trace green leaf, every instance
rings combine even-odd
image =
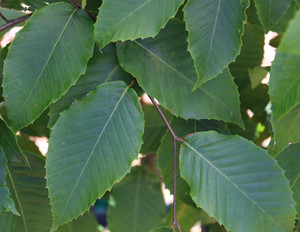
[[[300,13],[298,13],[295,19],[291,23],[285,34],[282,39],[280,44],[277,50],[276,57],[271,69],[270,88],[269,92],[273,108],[273,113],[277,120],[278,120],[287,113],[298,104],[300,103],[300,68],[298,64],[300,61],[300,46],[296,38],[300,36]]]
[[[16,161],[14,162],[21,160],[29,167],[29,164],[27,158],[20,149],[20,148],[17,143],[16,135],[15,134],[12,130],[6,123],[3,119],[2,121],[2,117],[0,115],[0,144],[3,148],[3,152],[5,153],[6,157],[9,161]]]
[[[187,50],[187,33],[184,28],[184,24],[178,20],[171,20],[165,28],[153,39],[138,40],[117,45],[117,52],[120,63],[122,67],[136,78],[143,89],[150,95],[158,100],[162,106],[163,106],[175,115],[188,119],[192,118],[197,119],[201,119],[208,118],[233,122],[243,127],[243,122],[240,115],[238,91],[227,68],[217,78],[210,81],[193,92],[192,89],[197,80],[192,58]]]
[[[7,161],[0,145],[0,212],[10,211],[16,215],[20,216],[16,209],[13,201],[10,197],[9,189],[7,188],[6,183],[6,175]]]
[[[298,218],[299,220],[300,212],[300,155],[299,157],[300,151],[300,143],[296,143],[298,144],[292,144],[286,149],[277,156],[276,159],[278,160],[278,164],[285,170],[285,174],[288,179],[290,182],[290,186],[292,190],[294,193],[294,199],[296,202],[296,209],[298,213]]]
[[[94,53],[93,57],[89,61],[87,67],[86,73],[82,76],[79,79],[75,85],[69,89],[69,91],[56,102],[50,105],[50,116],[49,127],[53,127],[59,116],[62,111],[68,108],[71,104],[80,99],[84,97],[90,91],[94,89],[99,85],[103,83],[112,81],[121,80],[130,83],[132,79],[131,75],[123,71],[123,70],[119,64],[116,55],[116,50],[115,45],[110,44],[103,48],[100,52],[96,46],[94,49]]]
[[[54,232],[99,232],[98,228],[98,224],[96,219],[95,218],[90,212],[86,213],[82,216],[78,217],[79,218],[75,220],[70,223],[67,224],[62,226],[57,230]]]
[[[257,87],[261,83],[262,79],[264,79],[268,73],[268,71],[263,68],[259,66],[257,66],[253,68],[248,70],[251,82],[251,88],[253,89]]]
[[[173,193],[173,164],[174,160],[173,151],[173,140],[171,135],[168,130],[161,142],[161,144],[157,152],[158,158],[158,167],[166,187]],[[227,133],[226,128],[222,127],[223,126],[221,122],[206,120],[202,120],[198,121],[194,120],[186,120],[179,118],[173,117],[170,123],[173,130],[177,136],[183,138],[185,135],[199,131],[217,130],[221,133]],[[185,203],[190,205],[194,205],[194,204],[190,196],[190,189],[186,182],[181,178],[180,174],[180,170],[178,168],[177,179],[177,197]],[[181,144],[178,141],[177,146],[177,150],[178,152]]]
[[[82,0],[82,9],[84,9],[85,8],[87,4],[87,0]]]
[[[11,9],[0,8],[0,10],[2,14],[6,19],[10,20],[21,17],[22,16],[27,15],[24,12]],[[3,37],[4,34],[10,30],[11,29],[7,29],[0,32],[0,37]],[[0,17],[0,25],[3,25],[7,23],[5,20]],[[24,22],[17,25],[18,26],[23,26],[25,24]],[[1,73],[2,75],[2,72]]]
[[[51,225],[52,219],[47,189],[45,187],[45,171],[44,167],[45,161],[43,157],[27,152],[26,154],[28,157],[31,169],[25,167],[23,163],[10,162],[8,165],[8,185],[19,212],[21,216],[18,217],[12,214],[4,213],[6,214],[0,214],[0,230],[2,226],[5,232],[49,232]]]
[[[113,0],[104,0],[100,8],[95,27],[95,38],[99,43],[100,49],[113,40],[113,42],[120,40],[122,41],[129,40],[133,40],[139,38],[154,37],[159,31],[159,30],[165,26],[170,18],[174,17],[179,7],[184,1],[182,0],[166,0],[162,1],[158,0],[127,0],[123,1]]]
[[[248,232],[253,231],[268,231],[279,232],[292,231],[296,213],[295,204],[292,198],[292,193],[282,169],[278,166],[275,160],[263,149],[256,146],[251,142],[238,136],[221,135],[213,131],[207,132],[197,133],[187,136],[181,149],[180,162],[180,166],[181,174],[191,188],[191,195],[197,206],[203,208],[207,213],[215,218],[219,223],[224,224],[227,230]],[[237,204],[238,202],[238,207],[232,207]]]
[[[151,232],[171,232],[175,231],[173,230],[168,227],[161,227],[151,230]]]
[[[167,127],[160,115],[156,109],[153,105],[144,105],[143,108],[144,115],[145,121],[145,131],[143,137],[143,144],[140,153],[147,154],[152,154],[156,153],[159,146],[161,142],[161,140],[165,133],[166,133]],[[166,110],[161,107],[160,108],[168,121],[170,121],[172,117],[172,115]]]
[[[2,98],[3,92],[2,84],[3,80],[3,74],[2,76],[3,70],[4,60],[5,60],[7,53],[8,50],[7,47],[5,47],[1,49],[0,47],[0,102],[4,101],[3,100],[3,96]]]
[[[153,173],[139,167],[135,167],[119,184],[116,185],[112,191],[112,196],[115,203],[113,206],[109,204],[108,219],[108,226],[111,232],[119,232],[121,227],[123,231],[138,232],[143,232],[148,231],[162,224],[162,220],[167,211],[163,197],[159,178]]]
[[[271,118],[272,128],[273,126],[274,138],[274,145],[272,151],[273,154],[275,155],[279,153],[285,149],[288,145],[292,143],[296,143],[300,142],[300,132],[299,134],[300,128],[300,104],[297,106],[290,112],[286,115],[282,117],[279,121],[274,117]]]
[[[287,10],[292,0],[255,0],[255,3],[257,10],[259,18],[264,28],[265,32],[268,32],[273,26],[277,24],[277,23],[283,16]]]
[[[59,226],[65,224],[84,212],[116,182],[120,180],[130,169],[132,161],[137,158],[142,142],[143,127],[144,125],[142,114],[142,110],[137,96],[133,90],[126,86],[125,82],[109,82],[101,85],[84,98],[71,106],[68,110],[64,111],[53,128],[49,143],[49,150],[47,156],[46,166],[47,172],[47,185],[52,206],[53,224],[51,231],[52,232]]]
[[[249,6],[249,0],[219,0],[207,1],[189,0],[184,9],[184,14],[187,30],[189,31],[188,42],[188,48],[194,60],[198,76],[198,80],[193,89],[195,89],[214,77],[218,76],[230,62],[234,61],[240,51],[242,43],[241,39],[244,31],[244,23],[246,19],[245,9]]]
[[[93,44],[92,21],[84,11],[75,9],[72,5],[64,3],[51,4],[37,11],[31,16],[26,25],[17,35],[10,47],[4,66],[4,77],[3,84],[5,103],[8,111],[8,115],[13,124],[13,127],[17,130],[33,122],[51,102],[58,100],[77,80],[79,76],[85,72],[87,61],[92,56]],[[34,55],[31,51],[35,51]]]
[[[251,84],[248,70],[261,65],[263,57],[264,51],[264,31],[257,26],[247,23],[245,26],[245,32],[242,38],[243,46],[242,46],[240,55],[236,59],[234,63],[229,65],[230,71],[234,77],[237,84],[240,90],[242,90],[246,88],[250,88]]]

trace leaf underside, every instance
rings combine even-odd
[[[114,182],[119,181],[130,169],[132,161],[137,158],[142,143],[143,125],[142,110],[137,96],[133,90],[128,88],[124,82],[110,82],[99,86],[87,96],[62,113],[54,127],[49,142],[49,150],[47,155],[46,168],[47,172],[46,176],[52,208],[53,222],[52,231],[86,211],[94,202],[113,186]]]
[[[191,188],[191,195],[197,206],[202,208],[230,231],[245,231],[243,232],[272,231],[281,232],[292,231],[296,212],[291,190],[281,168],[276,163],[266,152],[249,141],[238,136],[221,135],[216,132],[211,131],[197,133],[187,136],[181,149],[180,162],[180,166],[181,174]]]
[[[221,0],[207,1],[189,0],[184,8],[184,19],[186,23],[187,30],[189,31],[188,42],[188,48],[194,60],[198,76],[198,80],[194,87],[194,90],[204,83],[220,74],[229,63],[235,60],[235,57],[239,54],[242,43],[241,38],[244,31],[244,23],[246,20],[245,8],[249,6],[249,1],[233,0]]]
[[[12,125],[17,130],[26,126],[34,121],[50,103],[56,100],[68,90],[77,80],[79,76],[85,72],[88,59],[91,57],[93,48],[93,27],[91,19],[84,11],[75,9],[71,4],[62,3],[51,4],[35,12],[27,22],[25,27],[19,32],[10,47],[4,66],[4,74],[3,87],[5,102]]]
[[[164,27],[169,19],[175,15],[179,7],[184,1],[182,0],[166,0],[162,1],[158,0],[125,0],[121,1],[115,0],[104,0],[100,8],[95,27],[95,38],[99,43],[100,49],[113,40],[113,42],[120,40],[122,41],[129,40],[133,40],[139,38],[153,37],[158,33],[160,29]]]
[[[143,89],[150,95],[158,100],[165,108],[169,110],[175,115],[180,116],[186,119],[213,119],[222,120],[235,123],[243,128],[244,125],[240,113],[238,91],[227,68],[216,78],[208,82],[204,85],[192,92],[193,87],[197,80],[197,76],[193,65],[193,61],[187,49],[187,33],[184,28],[184,24],[177,20],[171,20],[165,28],[153,39],[152,38],[130,42],[125,42],[125,44],[117,44],[117,50],[118,58],[122,67],[136,78]]]

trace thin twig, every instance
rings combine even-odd
[[[175,226],[178,228],[179,232],[182,232],[181,228],[177,220],[176,210],[177,190],[177,141],[184,142],[183,139],[179,138],[174,132],[172,128],[161,110],[158,105],[152,97],[148,95],[149,98],[153,104],[156,108],[163,120],[167,126],[173,138],[174,152],[174,172],[173,195],[173,221],[171,226],[170,229],[174,228]]]
[[[0,17],[7,23],[11,20],[8,20],[0,11]]]
[[[97,17],[92,13],[88,10],[87,9],[83,9],[90,17],[96,21]],[[79,3],[75,0],[70,0],[70,2],[72,2],[78,9],[82,9],[82,7],[80,3]]]
[[[18,18],[10,20],[5,24],[0,26],[0,32],[1,32],[18,24],[27,20],[32,14],[31,12],[30,14],[28,14]]]

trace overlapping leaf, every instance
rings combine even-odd
[[[300,69],[299,65],[300,59],[300,45],[297,39],[300,35],[300,13],[298,13],[295,19],[291,23],[279,46],[277,51],[275,60],[273,63],[270,75],[270,91],[269,91],[272,104],[274,117],[278,120],[287,113],[298,104],[300,103],[300,74],[299,76]]]
[[[241,39],[244,29],[243,25],[246,20],[246,15],[245,10],[249,5],[249,0],[217,0],[207,1],[189,0],[184,9],[184,18],[189,32],[188,41],[188,48],[194,60],[196,69],[198,74],[198,80],[194,87],[194,90],[204,83],[220,74],[229,63],[235,60],[235,57],[239,54],[242,43]]]
[[[239,106],[239,101],[237,89],[227,68],[216,78],[208,82],[193,92],[192,89],[197,80],[197,76],[193,65],[193,61],[187,49],[187,33],[184,28],[184,24],[177,20],[171,20],[166,27],[153,39],[137,40],[133,42],[127,42],[124,44],[118,44],[117,49],[118,56],[120,63],[124,69],[132,74],[136,78],[143,89],[150,95],[158,100],[165,108],[170,110],[173,114],[178,115],[186,119],[194,118],[197,119],[209,118],[222,120],[235,123],[243,128],[243,122],[241,118]]]
[[[300,217],[300,155],[299,157],[300,151],[300,143],[296,143],[298,144],[293,144],[291,145],[277,156],[276,159],[278,160],[278,164],[285,170],[285,174],[288,179],[290,182],[290,186],[292,190],[294,193],[293,197],[296,202],[296,207],[298,214],[298,220]]]
[[[90,213],[86,213],[82,216],[81,216],[77,219],[67,224],[60,227],[56,232],[99,232],[98,227],[99,226],[94,216]]]
[[[133,40],[139,38],[144,38],[157,35],[158,31],[166,25],[168,20],[172,17],[174,17],[179,7],[184,1],[182,0],[166,0],[162,1],[158,0],[127,0],[123,1],[113,0],[104,0],[100,8],[95,27],[95,39],[98,41],[100,49],[112,41],[118,41]]]
[[[117,60],[115,47],[113,44],[109,44],[100,52],[95,46],[93,57],[89,60],[86,72],[83,76],[81,76],[75,85],[69,89],[69,91],[56,102],[50,105],[50,115],[49,126],[52,127],[55,123],[58,118],[60,113],[64,110],[68,108],[72,103],[84,97],[90,91],[94,89],[99,85],[105,82],[120,80],[130,83],[132,79],[130,75],[122,70]]]
[[[7,161],[0,145],[0,213],[2,212],[9,211],[17,215],[19,215],[15,207],[15,205],[13,201],[10,197],[9,189],[7,188],[6,183],[6,173]]]
[[[85,72],[88,59],[91,57],[93,48],[93,29],[92,22],[88,15],[81,10],[75,9],[72,5],[64,3],[56,3],[47,6],[36,12],[31,16],[26,25],[17,35],[10,47],[4,67],[4,77],[3,84],[5,103],[8,110],[8,115],[12,122],[15,129],[19,129],[33,122],[50,103],[58,99],[62,95],[75,83],[79,76]]]
[[[280,120],[276,120],[275,116],[271,118],[272,128],[274,132],[274,145],[272,151],[273,154],[275,155],[279,153],[285,149],[288,145],[292,143],[296,143],[300,142],[300,132],[299,134],[300,128],[300,103],[299,105],[286,115],[281,118]]]
[[[140,153],[147,154],[156,153],[157,150],[160,144],[162,138],[166,132],[167,128],[166,124],[164,122],[159,114],[153,105],[144,105],[143,108],[144,115],[145,121],[145,131],[143,137],[143,144]],[[162,111],[168,121],[170,121],[172,117],[172,115],[167,111],[162,108],[161,109]]]
[[[162,220],[166,213],[166,208],[162,193],[159,179],[155,174],[145,170],[142,168],[138,167],[134,169],[113,189],[112,194],[115,204],[109,206],[108,221],[108,226],[111,232],[119,232],[121,227],[121,231],[140,232],[150,231],[153,227],[154,228],[162,224]]]
[[[27,166],[29,166],[27,158],[21,150],[17,143],[16,135],[15,134],[9,126],[8,128],[8,126],[4,120],[3,121],[1,115],[0,118],[0,144],[3,148],[3,152],[5,153],[7,160],[12,161],[16,161],[20,160],[24,162]]]
[[[11,20],[25,15],[27,13],[24,13],[24,12],[11,9],[0,8],[0,10],[2,14],[6,19]],[[7,22],[4,19],[0,18],[0,25],[3,25]],[[0,37],[2,37],[9,29],[5,30],[0,32]],[[22,23],[18,24],[18,26],[23,26],[24,24],[25,23]]]
[[[161,227],[151,230],[151,232],[171,232],[175,231],[173,230],[168,227]]]
[[[288,181],[284,175],[283,170],[277,165],[276,161],[263,150],[249,141],[238,136],[221,135],[214,131],[197,133],[187,136],[181,149],[180,162],[181,175],[187,182],[191,188],[191,195],[197,206],[203,208],[207,213],[215,218],[219,223],[224,224],[227,230],[234,231],[273,231],[279,232],[292,231],[293,229],[296,212],[291,190]],[[238,207],[234,206],[238,203]]]
[[[289,6],[292,0],[255,0],[255,3],[257,10],[259,18],[264,28],[265,32],[268,32],[280,19],[285,13]]]
[[[31,167],[30,169],[26,167],[22,163],[10,162],[8,165],[8,176],[7,181],[12,197],[21,216],[16,216],[10,213],[4,213],[0,214],[0,230],[7,232],[49,232],[51,225],[52,219],[47,189],[45,187],[45,171],[44,166],[45,162],[43,157],[30,153],[25,153],[28,157]]]
[[[112,82],[103,84],[98,87],[87,96],[73,105],[66,111],[63,112],[52,130],[52,134],[49,141],[49,148],[46,165],[47,173],[47,185],[49,192],[52,208],[52,212],[54,220],[51,231],[75,218],[84,212],[117,181],[121,179],[130,169],[132,161],[137,158],[142,142],[143,124],[142,110],[136,94],[123,82]]]

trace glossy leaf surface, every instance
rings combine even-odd
[[[122,1],[114,0],[104,0],[100,8],[95,27],[95,39],[98,41],[100,49],[111,41],[115,42],[118,41],[133,40],[139,38],[144,38],[157,35],[158,31],[166,25],[168,20],[172,17],[174,17],[179,7],[184,1],[182,0],[166,0],[162,1],[158,0],[126,0]]]
[[[249,0],[213,0],[209,1],[189,0],[185,6],[184,11],[184,19],[186,23],[187,30],[189,31],[188,42],[188,48],[194,60],[198,76],[198,80],[194,87],[194,90],[204,83],[220,74],[229,63],[235,60],[235,57],[239,54],[242,43],[241,38],[243,34],[246,17],[245,9],[249,6]]]
[[[291,0],[255,0],[255,3],[257,10],[259,18],[263,26],[266,33],[276,24],[285,13],[289,6],[291,2]]]
[[[197,119],[208,118],[222,120],[235,123],[243,128],[243,122],[241,118],[239,106],[239,101],[237,89],[227,68],[216,78],[208,82],[204,85],[192,92],[193,87],[197,80],[197,76],[193,65],[193,61],[187,49],[187,33],[184,28],[184,24],[177,20],[171,20],[167,26],[153,39],[138,40],[117,45],[117,52],[120,63],[123,68],[137,78],[138,82],[145,91],[151,96],[155,98],[167,109],[175,115],[188,119],[192,118]]]
[[[122,227],[122,231],[141,232],[149,231],[154,228],[162,224],[162,220],[166,213],[166,208],[162,193],[159,179],[155,174],[143,169],[144,168],[136,167],[120,183],[116,185],[112,192],[111,198],[113,197],[115,204],[109,206],[108,221],[108,226],[111,232],[119,232]]]
[[[4,67],[4,74],[3,87],[5,102],[8,111],[8,115],[12,122],[15,129],[17,130],[33,122],[51,102],[58,100],[77,80],[79,76],[85,72],[88,59],[92,56],[93,44],[92,21],[86,13],[80,10],[75,9],[72,5],[65,3],[51,4],[37,11],[31,16],[26,25],[17,35],[10,47]],[[26,44],[26,49],[24,52],[24,44]],[[17,66],[19,71],[14,71]]]
[[[94,53],[93,57],[89,61],[87,67],[86,73],[80,77],[76,84],[69,89],[67,93],[63,96],[56,102],[50,105],[50,114],[49,127],[53,127],[61,112],[68,108],[71,104],[82,98],[88,94],[88,92],[94,89],[99,85],[103,83],[108,82],[119,80],[127,81],[128,85],[131,81],[131,75],[123,71],[119,64],[116,56],[116,52],[115,45],[109,44],[104,48],[100,51],[96,46],[94,49]]]
[[[136,94],[133,90],[126,86],[125,82],[110,82],[99,86],[87,96],[73,105],[66,111],[63,112],[52,130],[52,134],[49,141],[49,148],[46,165],[47,173],[46,177],[52,208],[52,213],[54,221],[51,231],[75,218],[87,210],[100,197],[113,186],[114,182],[119,181],[130,169],[132,161],[137,158],[142,142],[143,126],[144,126],[141,107]]]
[[[296,212],[291,190],[282,169],[278,166],[275,160],[262,149],[256,146],[251,142],[238,136],[221,135],[216,132],[211,131],[197,133],[187,136],[181,150],[180,161],[180,166],[181,174],[191,188],[191,195],[197,206],[203,208],[207,213],[215,218],[220,224],[224,224],[227,230],[232,231],[261,231],[261,227],[265,231],[292,231]],[[238,201],[239,207],[233,207]]]
[[[272,66],[270,76],[270,90],[269,92],[273,108],[273,112],[274,116],[278,120],[293,109],[297,105],[300,103],[300,74],[299,76],[300,69],[299,65],[300,59],[300,44],[296,37],[300,37],[300,13],[298,13],[295,19],[291,23],[286,32],[279,46],[277,51],[275,60]]]

